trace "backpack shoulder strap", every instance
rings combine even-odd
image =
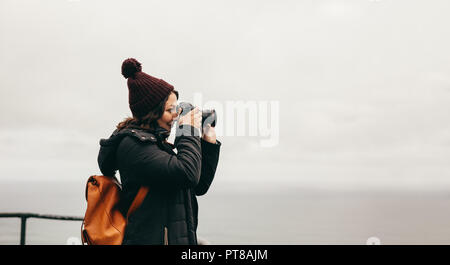
[[[126,217],[128,221],[129,216],[136,210],[137,210],[142,203],[146,196],[149,190],[150,189],[146,186],[141,186],[139,190],[128,211]]]

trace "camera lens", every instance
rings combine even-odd
[[[202,122],[203,126],[207,126],[205,125],[209,124],[211,125],[211,127],[215,127],[217,117],[216,113],[214,109],[210,109],[212,110],[203,110],[202,113]]]

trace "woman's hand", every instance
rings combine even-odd
[[[215,128],[210,125],[211,124],[207,124],[204,128],[203,126],[203,133],[202,138],[206,141],[211,143],[216,144],[216,135]]]
[[[189,125],[198,129],[201,127],[202,115],[197,106],[195,108],[186,114],[186,115],[179,117],[178,122],[179,126],[184,125],[182,124]]]

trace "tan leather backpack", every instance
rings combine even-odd
[[[94,245],[121,245],[123,240],[125,230],[129,217],[142,203],[148,192],[148,187],[144,186],[140,188],[125,217],[118,208],[118,204],[120,199],[121,185],[115,177],[111,177],[99,175],[89,176],[86,186],[85,196],[87,201],[87,207],[82,226],[81,236],[83,244]]]

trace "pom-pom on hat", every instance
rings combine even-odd
[[[145,116],[173,91],[174,87],[163,80],[152,76],[142,72],[141,64],[135,58],[127,58],[122,64],[122,75],[126,78],[129,91],[129,106],[133,116],[139,118]]]

